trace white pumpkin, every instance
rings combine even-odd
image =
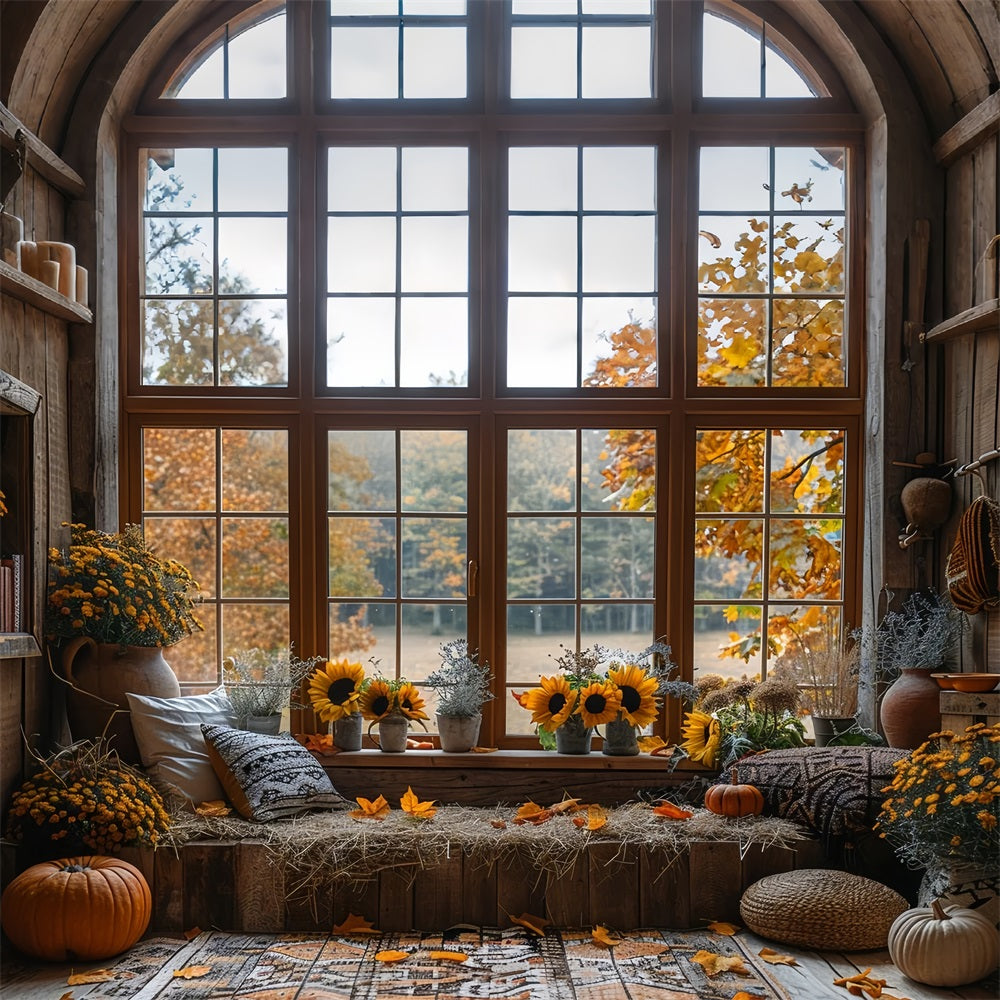
[[[930,906],[906,910],[895,919],[889,930],[887,947],[892,961],[909,979],[932,986],[955,987],[975,982],[991,974],[1000,964],[1000,933],[990,920],[974,910],[958,906],[943,907],[936,899]]]

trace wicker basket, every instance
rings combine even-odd
[[[895,891],[875,881],[843,871],[819,869],[802,869],[765,877],[748,887],[741,898],[740,915],[747,927],[755,933],[778,942],[822,950],[854,951],[886,948],[889,928],[896,917],[909,907],[907,901]]]

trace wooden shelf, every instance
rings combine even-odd
[[[40,657],[41,651],[34,636],[27,633],[0,633],[0,659],[10,659]]]
[[[93,314],[91,310],[69,299],[43,283],[0,260],[0,291],[22,300],[43,311],[69,322],[89,324],[93,322]]]
[[[79,198],[86,194],[86,184],[78,173],[50,149],[18,120],[4,105],[0,102],[0,141],[6,149],[16,149],[18,133],[23,135],[27,164],[53,185],[68,195]]]
[[[1000,333],[1000,299],[994,298],[964,311],[937,325],[919,336],[922,342],[940,342],[966,335],[982,332]]]

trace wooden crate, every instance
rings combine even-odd
[[[940,695],[940,708],[942,719],[942,729],[961,733],[966,728],[976,723],[983,723],[991,726],[1000,722],[1000,692],[978,693],[966,693],[955,691],[942,691]]]

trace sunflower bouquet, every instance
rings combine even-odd
[[[351,662],[345,659],[328,661],[310,676],[308,694],[313,710],[322,722],[336,722],[361,712],[361,699],[370,683],[360,662]]]
[[[728,767],[743,756],[763,750],[804,746],[804,730],[799,711],[800,694],[795,679],[776,671],[762,681],[744,676],[740,679],[726,678],[716,674],[703,674],[695,683],[696,696],[692,709],[685,715],[681,748],[691,760],[712,769]]]
[[[359,699],[359,707],[363,718],[373,723],[382,721],[392,716],[401,716],[407,720],[417,722],[426,730],[424,723],[429,718],[425,711],[425,702],[416,686],[404,678],[386,678],[381,675],[370,678]]]
[[[932,734],[924,744],[894,764],[895,771],[891,784],[881,790],[888,794],[875,825],[880,836],[892,844],[901,860],[912,867],[926,867],[931,860],[994,867],[1000,854],[1000,723],[989,727],[979,722],[957,735],[949,730]]]

